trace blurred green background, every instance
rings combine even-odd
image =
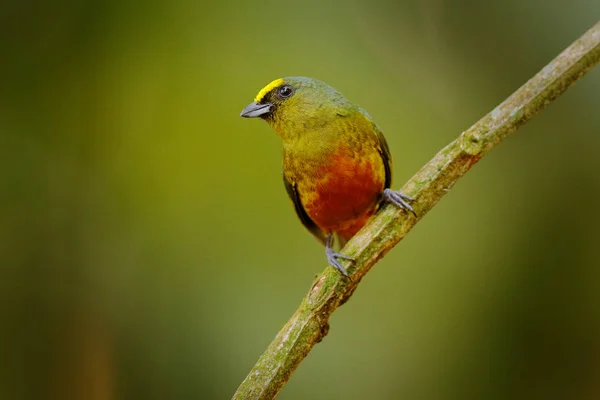
[[[395,161],[395,187],[399,187],[447,143],[489,111],[595,23],[600,13],[600,1],[511,0],[499,2],[439,1],[283,1],[239,2],[151,1],[142,4],[114,1],[3,1],[0,11],[1,74],[0,93],[0,399],[228,399],[325,266],[323,248],[300,226],[282,185],[280,140],[264,122],[238,118],[239,112],[267,82],[282,76],[305,75],[324,80],[370,112],[386,135]],[[596,69],[483,160],[420,222],[407,238],[373,269],[348,303],[332,316],[330,333],[305,360],[280,395],[280,399],[595,399],[600,397],[600,71]]]

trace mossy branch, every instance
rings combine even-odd
[[[388,204],[345,246],[343,253],[355,258],[355,262],[344,264],[352,279],[343,278],[334,268],[328,268],[318,276],[309,292],[293,315],[280,331],[234,394],[233,399],[274,399],[296,368],[316,343],[321,341],[329,329],[328,320],[331,314],[349,299],[363,276],[371,269],[373,265],[403,238],[418,221],[425,215],[474,164],[505,138],[543,109],[592,68],[600,61],[600,21],[502,103],[442,150],[406,183],[401,191],[415,198],[414,206],[419,218]]]

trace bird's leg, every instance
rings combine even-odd
[[[415,199],[398,191],[396,191],[386,188],[383,193],[383,197],[388,201],[400,208],[409,211],[417,218],[417,214],[409,203]]]
[[[349,276],[346,270],[342,267],[340,263],[337,259],[342,259],[346,260],[355,261],[350,257],[345,255],[334,251],[332,247],[333,243],[333,234],[330,232],[327,237],[326,246],[326,254],[327,260],[329,264],[337,269],[341,274],[345,276]]]

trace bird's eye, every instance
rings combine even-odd
[[[278,93],[280,97],[285,98],[286,98],[290,97],[293,93],[293,89],[292,87],[288,85],[284,85],[278,89]]]

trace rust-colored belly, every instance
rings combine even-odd
[[[359,158],[351,157],[349,152],[340,151],[331,158],[329,163],[321,167],[314,176],[318,177],[306,187],[307,191],[301,194],[305,210],[312,220],[325,232],[336,232],[347,240],[359,231],[365,224],[370,216],[377,210],[377,205],[384,188],[385,170],[378,152],[374,157],[363,157]]]

